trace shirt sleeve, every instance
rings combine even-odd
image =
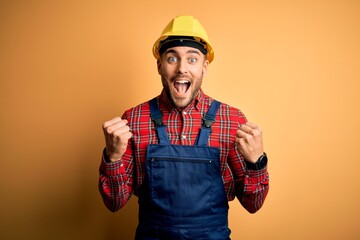
[[[117,211],[123,207],[127,203],[131,196],[133,191],[133,174],[134,166],[132,152],[133,152],[132,148],[133,144],[130,138],[127,149],[122,157],[119,161],[113,162],[109,161],[106,154],[106,149],[103,150],[99,171],[99,190],[105,205],[109,210],[113,212]]]
[[[259,210],[262,206],[264,202],[268,192],[269,188],[269,176],[267,171],[267,167],[260,170],[247,170],[244,177],[244,187],[240,186],[243,184],[240,184],[239,189],[243,191],[237,191],[237,197],[244,208],[251,213],[254,213]]]
[[[234,145],[234,149],[229,156],[230,157],[229,162],[231,166],[234,175],[235,183],[235,192],[236,196],[242,205],[248,212],[253,213],[257,212],[262,206],[264,202],[268,192],[269,188],[269,176],[267,170],[267,165],[265,168],[258,170],[251,170],[246,168],[245,160],[237,150]]]
[[[253,213],[257,212],[263,205],[269,189],[269,175],[267,170],[267,166],[261,169],[257,170],[252,170],[247,168],[246,163],[244,158],[237,149],[235,142],[234,142],[229,153],[229,163],[233,172],[235,181],[235,192],[236,196],[242,205],[248,212]],[[239,127],[247,121],[243,119],[243,115],[240,115],[239,123]]]

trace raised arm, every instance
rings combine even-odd
[[[134,170],[132,153],[133,153],[132,147],[133,145],[131,140],[132,134],[126,120],[119,117],[117,117],[105,122],[102,126],[105,138],[106,147],[103,152],[99,172],[100,172],[99,181],[99,190],[103,199],[104,203],[109,210],[113,212],[117,211],[125,205],[131,196],[133,189],[133,172]]]

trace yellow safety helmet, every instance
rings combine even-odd
[[[193,41],[201,44],[205,49],[208,60],[210,64],[214,58],[214,52],[210,42],[207,34],[204,28],[197,19],[192,16],[179,16],[170,21],[170,22],[165,28],[161,34],[158,40],[154,43],[153,48],[153,54],[156,59],[160,59],[160,54],[159,52],[162,44],[167,41],[163,41],[170,38],[175,38],[178,36],[185,37],[189,38],[189,37],[193,38],[192,42]]]

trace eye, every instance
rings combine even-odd
[[[197,61],[197,59],[192,57],[193,58],[189,58],[189,62],[192,63],[196,63]]]
[[[169,57],[168,60],[169,63],[174,63],[178,62],[178,58],[176,57]]]

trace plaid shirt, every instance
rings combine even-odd
[[[110,211],[116,211],[123,207],[129,199],[132,193],[138,195],[139,187],[144,183],[146,153],[148,144],[154,144],[158,143],[157,134],[154,129],[154,125],[150,117],[150,110],[149,103],[145,102],[125,112],[122,118],[127,120],[133,136],[129,142],[127,150],[120,161],[114,162],[109,162],[104,149],[100,167],[99,188],[105,204]],[[250,212],[255,212],[262,206],[268,191],[268,175],[267,168],[259,170],[253,170],[247,169],[245,161],[243,157],[238,151],[235,144],[236,131],[239,129],[240,125],[246,123],[246,119],[242,112],[237,109],[225,104],[221,104],[217,114],[216,119],[212,126],[212,132],[209,138],[208,146],[216,147],[220,148],[221,174],[228,200],[230,201],[237,197],[242,205]],[[182,110],[174,108],[164,92],[158,97],[159,107],[163,114],[163,119],[164,123],[167,127],[167,131],[169,138],[171,144],[184,145],[194,145],[196,139],[202,124],[202,118],[207,111],[213,99],[206,95],[201,91],[195,99],[189,106]]]

